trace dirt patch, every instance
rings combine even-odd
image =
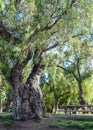
[[[11,126],[7,126],[9,127],[4,126],[2,122],[0,122],[0,130],[53,130],[53,128],[51,128],[50,129],[49,124],[57,120],[58,119],[60,118],[58,117],[50,117],[46,118],[43,118],[41,122],[37,122],[29,120],[30,121],[20,122],[22,121],[16,122],[14,122],[16,123]],[[54,130],[58,130],[60,129],[56,129]]]
[[[65,117],[61,116],[60,117],[58,116],[50,116],[52,117],[42,118],[44,119],[40,122],[31,121],[31,120],[24,122],[18,121],[20,122],[14,122],[16,123],[11,126],[7,127],[4,126],[2,122],[0,122],[0,130],[70,130],[72,129],[60,128],[50,128],[49,125],[50,124],[54,122],[56,122],[56,120],[60,119],[71,120],[69,119],[74,120],[78,118],[79,117],[73,116],[75,117],[63,116]]]

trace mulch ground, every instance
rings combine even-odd
[[[63,128],[53,128],[49,127],[49,123],[50,124],[54,122],[59,119],[71,120],[69,119],[73,120],[77,118],[76,116],[72,117],[62,116],[58,117],[60,116],[50,116],[52,117],[48,117],[41,120],[43,121],[39,122],[35,122],[30,120],[28,121],[20,122],[22,121],[16,122],[14,122],[16,123],[11,126],[7,126],[9,127],[4,126],[2,122],[0,122],[0,130],[72,130],[68,128],[69,129]],[[74,130],[76,130],[75,128]]]

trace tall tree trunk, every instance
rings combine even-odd
[[[34,66],[32,71],[27,80],[26,84],[23,84],[21,80],[21,72],[22,70],[20,65],[19,64],[17,65],[12,69],[11,74],[11,83],[13,87],[14,91],[13,98],[13,116],[15,120],[22,120],[33,119],[33,118],[37,120],[40,120],[41,119],[43,115],[43,111],[44,103],[42,94],[41,90],[39,86],[39,80],[42,69],[39,69],[39,66],[37,65]]]
[[[37,119],[41,119],[43,115],[44,106],[44,102],[41,90],[39,86],[39,81],[42,70],[43,69],[39,68],[39,65],[35,65],[33,68],[32,72],[29,76],[26,83],[29,85],[30,99],[30,103],[33,114],[34,112],[34,117]]]
[[[2,92],[1,94],[2,89],[0,89],[0,113],[2,113],[3,106],[2,103]]]
[[[58,103],[58,99],[55,99],[55,104],[54,113],[57,113],[58,105],[59,101]]]
[[[86,104],[86,100],[84,99],[83,94],[82,84],[82,80],[80,70],[80,61],[81,60],[77,59],[77,67],[78,77],[76,77],[76,79],[78,83],[79,89],[79,93],[80,103],[81,105],[85,105]]]
[[[83,92],[82,85],[81,81],[78,81],[79,88],[79,92],[80,104],[83,105],[87,104],[86,101],[83,96]]]
[[[0,113],[2,113],[3,105],[2,107],[2,103],[1,94],[0,97]]]

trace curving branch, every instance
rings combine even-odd
[[[15,66],[11,69],[9,80],[9,81],[11,85],[12,81],[16,79],[20,81],[22,80],[22,72],[24,68],[27,64],[29,61],[29,59],[30,61],[32,57],[32,53],[29,49],[27,56],[26,57],[21,63],[17,62]]]
[[[11,33],[7,31],[7,30],[4,26],[1,20],[0,25],[0,37],[9,42],[12,40],[10,39],[13,39],[13,43],[14,45],[21,42],[21,40],[16,37]]]
[[[76,80],[77,82],[79,80],[75,73],[72,71],[67,69],[62,66],[58,65],[57,67],[63,69],[64,71],[72,74]]]
[[[55,48],[59,45],[59,42],[56,42],[55,44],[47,48],[43,49],[42,48],[42,53]],[[85,35],[81,33],[82,34],[77,34],[72,36],[72,38],[76,38],[77,37]],[[64,40],[62,45],[69,41],[69,39],[65,39],[67,40]]]
[[[72,6],[75,2],[75,0],[72,0],[72,1],[68,8],[66,9],[68,10],[64,10],[59,16],[58,15],[52,24],[50,22],[43,28],[39,29],[35,29],[35,32],[34,30],[33,34],[30,35],[29,39],[30,41],[33,37],[34,36],[40,32],[43,32],[45,30],[49,30],[53,28],[59,21],[63,15],[66,15],[68,11]],[[53,12],[50,16],[51,19],[54,19],[52,17],[53,15],[57,10]],[[58,3],[57,2],[57,4],[58,4]]]
[[[30,51],[28,51],[28,53],[26,57],[21,63],[17,62],[16,65],[11,69],[13,70],[17,71],[15,72],[18,73],[22,72],[22,71],[29,61],[30,59],[31,61],[32,56],[32,52]],[[17,70],[21,70],[19,72]],[[21,69],[19,69],[19,68],[20,68]]]

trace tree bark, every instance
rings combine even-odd
[[[10,76],[11,83],[13,87],[14,91],[13,98],[13,116],[15,120],[25,120],[32,119],[41,120],[42,116],[43,118],[43,113],[44,103],[42,94],[41,90],[39,86],[39,81],[40,75],[42,71],[43,70],[38,68],[40,67],[38,65],[34,65],[34,66],[31,73],[28,78],[26,83],[24,85],[22,82],[21,78],[22,66],[19,64],[18,64],[12,69],[11,74],[11,78]]]
[[[0,113],[2,113],[3,109],[1,97],[0,98]]]
[[[38,64],[34,66],[32,71],[27,80],[26,84],[30,85],[29,86],[30,98],[30,100],[32,111],[35,115],[33,116],[37,119],[41,119],[43,116],[44,103],[43,96],[41,90],[39,86],[39,81],[42,70],[43,69],[38,67],[40,66]]]
[[[79,93],[80,103],[81,105],[85,105],[86,104],[86,100],[84,99],[83,94],[82,84],[82,80],[80,70],[80,61],[81,60],[77,59],[77,66],[78,78],[76,78],[76,79],[78,83],[79,89]]]
[[[79,94],[80,100],[80,104],[83,105],[87,104],[87,103],[83,96],[83,92],[82,85],[81,81],[78,81],[79,89]]]

